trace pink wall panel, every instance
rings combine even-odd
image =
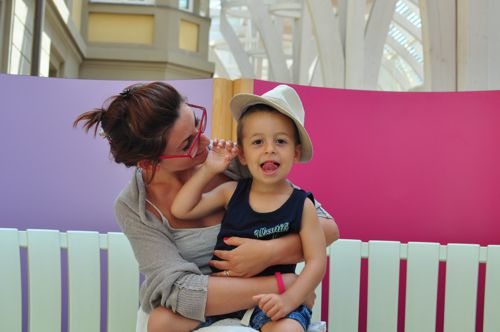
[[[456,242],[488,244],[500,244],[500,91],[453,93],[397,93],[319,88],[294,85],[301,97],[306,111],[306,126],[314,145],[314,158],[309,164],[297,164],[291,176],[292,180],[312,192],[334,216],[340,228],[342,237],[366,240],[433,241],[444,243]],[[275,86],[273,82],[255,81],[254,93],[261,94]]]

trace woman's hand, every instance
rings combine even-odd
[[[225,271],[227,271],[231,277],[251,277],[256,275],[271,265],[272,250],[269,249],[270,241],[266,241],[237,237],[232,237],[223,241],[229,245],[236,247],[232,250],[215,250],[213,254],[222,260],[213,260],[209,262],[210,265],[222,271],[214,274],[216,276],[226,276]]]

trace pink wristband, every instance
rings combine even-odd
[[[276,272],[275,275],[277,281],[279,294],[283,294],[286,290],[281,273],[280,272]]]

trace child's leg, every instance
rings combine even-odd
[[[200,322],[183,317],[174,313],[170,310],[164,307],[159,307],[151,311],[148,321],[148,332],[187,332],[191,331],[197,327],[200,323]]]
[[[271,321],[263,325],[261,329],[262,332],[304,332],[304,329],[301,324],[297,321],[293,319],[288,318],[284,318],[277,321]]]

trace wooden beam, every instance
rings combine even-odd
[[[250,79],[239,79],[233,81],[233,96],[236,95],[240,93],[254,93],[254,80]],[[232,122],[231,132],[231,136],[230,136],[233,141],[236,141],[237,139],[236,131],[237,127],[237,123],[232,118],[231,114],[230,114]],[[228,108],[229,110],[229,105]]]
[[[211,136],[214,138],[219,138],[230,139],[232,134],[232,118],[229,109],[229,102],[233,95],[233,82],[230,80],[219,78],[215,78],[213,81],[212,115],[212,132]]]

